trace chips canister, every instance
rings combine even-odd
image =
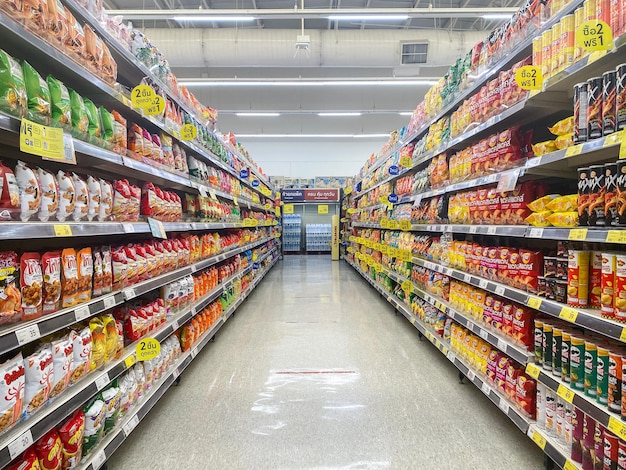
[[[610,351],[609,356],[609,370],[608,393],[608,409],[615,413],[621,413],[621,403],[622,381],[622,353],[617,351]]]
[[[551,324],[543,323],[543,359],[542,361],[544,370],[552,371],[552,350],[553,332],[553,328]]]
[[[578,213],[578,226],[584,226],[588,225],[589,219],[590,190],[589,173],[589,168],[578,168],[578,179],[577,183],[578,195],[577,199]]]
[[[605,172],[604,165],[593,165],[589,167],[589,226],[605,226],[605,216],[604,212],[606,187],[605,189]]]
[[[602,74],[602,119],[603,135],[608,135],[616,131],[616,71],[608,71]]]
[[[617,207],[618,200],[617,193],[617,163],[609,163],[604,165],[605,175],[605,222],[606,226],[616,226],[619,222]]]
[[[551,52],[552,40],[552,32],[550,29],[543,32],[541,37],[542,39],[542,69],[543,79],[545,80],[551,76],[552,68],[552,56]]]
[[[622,64],[616,67],[616,125],[618,131],[626,128],[626,64]],[[626,11],[626,7],[622,5],[623,11]]]
[[[532,46],[532,62],[534,66],[541,68],[542,66],[542,40],[541,36],[533,37]]]
[[[617,190],[617,206],[618,226],[626,226],[626,159],[622,159],[617,161],[617,178],[616,182]]]
[[[550,389],[551,388],[546,388],[546,403],[545,424],[545,428],[549,435],[554,436],[556,435],[556,403],[557,397],[556,392]]]
[[[572,306],[586,308],[588,304],[589,270],[590,260],[590,251],[572,250],[568,250],[568,288],[567,303]]]
[[[554,24],[551,30],[552,41],[551,44],[551,59],[552,63],[551,68],[554,74],[559,72],[559,66],[562,62],[560,58],[561,50],[561,22]]]
[[[594,251],[591,253],[590,270],[589,293],[589,304],[591,308],[601,308],[601,289],[602,267],[602,253],[599,251]]]
[[[597,394],[597,363],[598,357],[597,344],[592,341],[585,341],[584,372],[584,391],[587,396],[595,397]]]
[[[573,461],[580,463],[582,462],[583,431],[584,419],[584,414],[579,408],[573,407],[572,414],[572,446],[571,457]]]
[[[542,365],[543,363],[543,320],[534,320],[534,360],[535,364]]]
[[[574,107],[574,145],[588,141],[588,129],[587,125],[588,113],[588,87],[586,82],[575,85],[573,93]]]
[[[594,470],[603,470],[604,456],[604,440],[605,428],[601,425],[598,422],[595,428],[594,439],[594,452],[593,454]]]
[[[626,470],[626,442],[619,440],[618,460],[617,463],[617,470]],[[606,454],[606,449],[605,452]]]
[[[571,338],[569,332],[563,330],[562,334],[561,355],[561,377],[564,382],[569,383],[570,381],[570,348]]]
[[[589,140],[598,138],[602,136],[602,77],[594,77],[587,80],[587,99],[588,107],[587,120],[588,138]]]
[[[577,390],[582,391],[585,387],[585,383],[584,379],[585,375],[585,364],[584,360],[585,356],[585,340],[581,337],[573,335],[571,336],[570,357],[570,367],[571,387]]]
[[[537,383],[536,400],[536,418],[537,424],[541,427],[545,427],[546,413],[546,385],[539,383]]]
[[[562,370],[562,338],[563,332],[561,328],[555,327],[553,328],[552,343],[552,374],[560,378]]]
[[[583,420],[583,445],[582,443],[583,450],[582,463],[583,469],[593,469],[593,456],[595,431],[596,425],[596,421],[592,418],[589,415],[585,414]]]
[[[557,397],[556,412],[556,435],[559,441],[563,443],[565,442],[565,402],[559,397]]]
[[[626,254],[619,253],[615,255],[616,259],[615,282],[615,296],[614,311],[616,320],[622,322],[626,322]]]
[[[603,469],[616,470],[619,456],[619,450],[620,446],[618,437],[609,431],[605,429],[604,436],[604,444],[603,461]]]
[[[597,402],[603,405],[608,405],[608,394],[609,372],[610,365],[609,362],[609,348],[600,344],[597,349],[597,364],[596,369],[597,373],[596,392],[596,398]]]
[[[574,59],[575,35],[575,19],[574,14],[570,14],[563,17],[561,21],[561,45],[560,60],[562,61],[560,64],[560,70],[568,67],[573,63]]]
[[[584,8],[581,6],[574,11],[575,30],[577,30],[579,26],[581,26],[584,21]],[[584,49],[575,44],[574,49],[574,62],[580,60],[584,55]]]

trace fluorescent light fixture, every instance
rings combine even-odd
[[[276,139],[289,138],[345,138],[349,139],[356,138],[387,138],[390,134],[237,134],[237,138],[272,138]]]
[[[484,19],[493,20],[507,20],[512,18],[512,14],[487,14],[480,16]]]
[[[335,86],[419,86],[434,85],[438,83],[438,80],[430,78],[422,79],[380,79],[374,80],[370,79],[366,80],[266,80],[226,79],[195,79],[179,80],[179,83],[183,84],[187,87],[229,87],[246,86],[259,87],[263,86],[274,87],[312,87]]]
[[[409,19],[409,15],[369,15],[332,15],[328,16],[328,19],[334,21],[365,21],[372,20],[370,21],[380,20],[401,21]]]
[[[356,134],[352,137],[357,138],[388,138],[389,136],[389,134]]]
[[[347,117],[360,116],[363,114],[360,112],[321,112],[317,115],[323,117]]]
[[[236,115],[240,117],[277,117],[281,115],[280,113],[276,112],[237,112]]]
[[[174,16],[172,20],[179,21],[202,21],[225,22],[243,22],[254,21],[256,18],[252,16],[229,16],[207,15],[185,15],[181,16]]]
[[[402,116],[412,116],[413,114],[413,112],[399,112],[398,114]]]

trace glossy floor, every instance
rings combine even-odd
[[[347,264],[322,257],[287,257],[279,263],[217,335],[217,339],[200,353],[182,376],[179,387],[172,387],[110,460],[109,469],[356,469],[542,469],[542,452],[509,421],[474,385],[459,385],[456,368],[427,341],[420,342],[416,330],[403,316],[395,316],[391,307]]]

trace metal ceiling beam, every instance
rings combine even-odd
[[[511,15],[518,11],[518,7],[459,8],[428,8],[343,8],[339,9],[333,8],[281,9],[190,9],[154,10],[129,9],[107,10],[107,14],[114,16],[120,15],[126,19],[137,20],[167,20],[175,16],[196,17],[200,19],[205,16],[217,19],[221,17],[227,19],[231,17],[250,17],[254,19],[326,19],[330,16],[334,17],[345,17],[349,20],[353,17],[379,19],[385,16],[405,16],[412,18],[482,18],[486,15]]]

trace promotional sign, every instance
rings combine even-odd
[[[284,189],[281,193],[281,200],[285,202],[337,202],[339,199],[339,189]]]

